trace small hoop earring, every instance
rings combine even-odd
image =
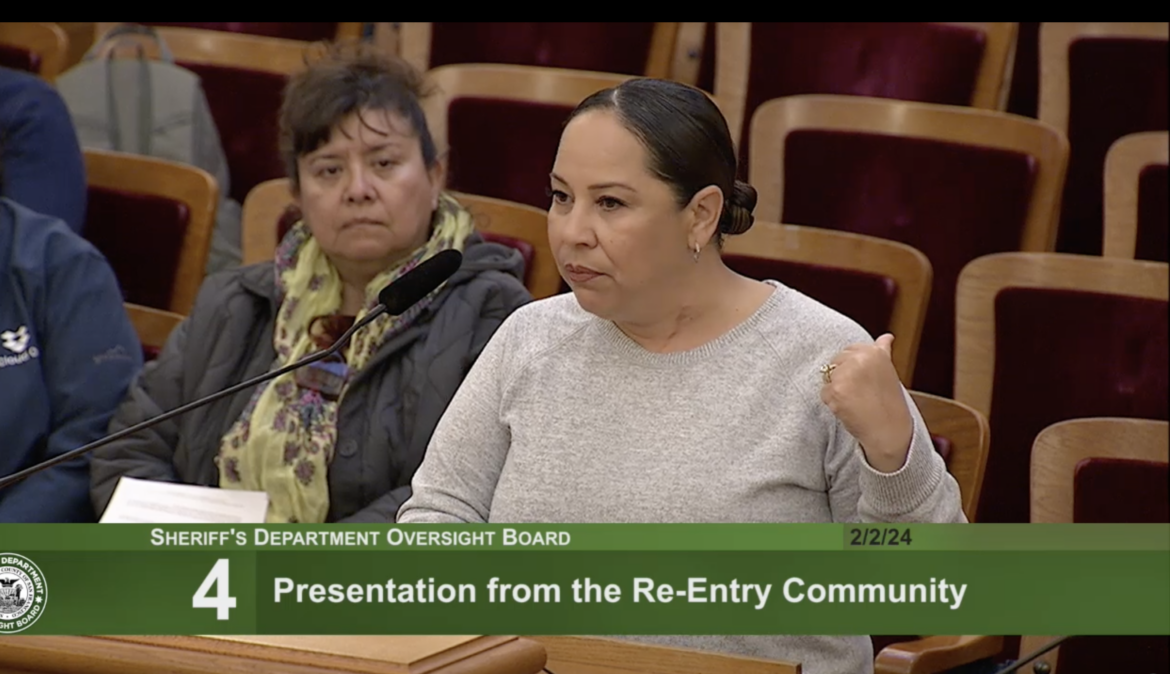
[[[694,243],[694,251],[693,256],[694,262],[698,263],[700,258],[701,252],[701,247],[698,243]]]

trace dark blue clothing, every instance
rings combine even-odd
[[[110,418],[142,365],[142,349],[125,310],[119,285],[105,259],[91,244],[69,230],[60,220],[33,212],[5,198],[0,198],[0,475],[7,475],[105,436]],[[90,498],[89,462],[87,457],[60,464],[0,491],[0,522],[93,522],[94,516]]]
[[[75,233],[82,233],[86,212],[86,176],[83,156],[69,112],[61,97],[51,85],[35,75],[0,67],[0,197],[6,197],[37,212],[63,220]]]

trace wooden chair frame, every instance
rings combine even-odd
[[[990,444],[990,432],[987,417],[968,405],[942,397],[911,390],[911,395],[931,433],[947,438],[952,442],[953,448],[950,456],[948,470],[960,486],[963,510],[969,522],[975,522]]]
[[[0,670],[8,674],[30,674],[35,670],[74,674],[255,674],[266,671],[284,674],[369,674],[376,672],[388,674],[448,672],[452,674],[475,672],[538,674],[546,661],[544,649],[531,640],[508,636],[392,636],[363,635],[233,636],[75,636],[7,635],[0,650]]]
[[[443,151],[448,150],[448,109],[454,100],[465,97],[478,97],[559,105],[574,107],[588,96],[601,90],[617,86],[633,77],[625,75],[529,66],[480,64],[452,64],[433,69],[426,74],[436,92],[423,101],[424,111],[437,146]]]
[[[398,54],[403,58],[424,72],[432,69],[431,58],[432,22],[404,22],[398,24],[397,37]],[[675,54],[675,45],[680,24],[676,22],[656,22],[644,71],[639,76],[658,78],[669,78]]]
[[[1097,457],[1170,462],[1170,422],[1129,418],[1085,418],[1059,422],[1044,429],[1034,441],[1031,458],[1031,522],[1036,523],[1072,523],[1074,511],[1073,481],[1077,464],[1084,459]],[[1051,641],[1055,637],[1026,635],[1021,638],[1020,654],[1032,653]],[[1021,667],[1021,671],[1031,671],[1032,662],[1046,660],[1050,667],[1050,674],[1057,674],[1059,647]]]
[[[272,261],[278,244],[276,226],[285,209],[295,201],[291,191],[291,181],[287,178],[277,178],[260,183],[249,191],[242,206],[241,217],[241,234],[242,264],[247,265]]]
[[[140,341],[143,346],[161,349],[175,328],[184,320],[184,316],[176,313],[131,303],[125,303],[125,308]]]
[[[290,75],[304,69],[314,43],[303,41],[193,28],[159,27],[157,31],[170,49],[177,61],[195,64],[239,68],[281,75]]]
[[[547,668],[559,674],[798,674],[800,667],[796,664],[656,645],[599,637],[561,636],[530,636],[526,638],[542,645],[548,656]]]
[[[1170,292],[1170,274],[1166,263],[1105,258],[1058,253],[1013,252],[984,256],[969,263],[960,274],[957,286],[956,309],[957,330],[956,347],[955,399],[990,417],[995,366],[995,299],[1002,289],[1017,287],[1060,289],[1104,293],[1166,301]]]
[[[745,124],[752,123],[745,117],[750,65],[751,43],[751,22],[721,22],[716,24],[715,96],[724,103],[733,140],[738,147]],[[986,46],[970,103],[971,107],[992,110],[1005,110],[1010,82],[1010,57],[1013,53],[1018,30],[1018,22],[943,22],[952,25],[981,29],[987,36]],[[696,60],[695,73],[699,69]],[[700,36],[700,53],[702,41]]]
[[[562,278],[556,264],[547,234],[547,211],[528,205],[496,198],[455,192],[449,192],[472,214],[477,231],[497,234],[526,241],[534,246],[532,268],[528,270],[528,289],[535,299],[550,297],[560,292]]]
[[[364,22],[338,22],[336,32],[333,38],[336,41],[360,40],[363,36]],[[155,30],[190,30],[223,33],[251,38],[271,39],[295,42],[306,44],[302,41],[296,40],[228,31],[222,31],[210,29],[192,28],[187,28],[175,26],[158,26]],[[97,41],[111,28],[119,24],[119,22],[95,22],[94,27],[94,36]]]
[[[1125,38],[1170,39],[1170,23],[1160,22],[1095,22],[1083,23],[1067,22],[1041,23],[1039,36],[1040,86],[1038,105],[1038,119],[1067,134],[1069,113],[1069,77],[1068,54],[1072,42],[1080,38],[1099,38],[1112,37]]]
[[[753,117],[749,177],[759,194],[757,211],[771,217],[778,212],[783,221],[784,163],[785,140],[789,133],[800,130],[817,130],[867,133],[930,140],[1019,152],[1035,158],[1037,170],[1020,243],[1020,250],[1045,251],[1054,249],[1070,146],[1063,134],[1044,124],[1017,115],[987,110],[854,96],[808,95],[775,99],[760,106]]]
[[[37,75],[43,79],[52,82],[64,69],[69,53],[69,37],[62,28],[54,23],[38,22],[0,22],[0,43],[29,51],[40,56],[41,62]]]
[[[155,196],[183,203],[188,208],[189,218],[174,276],[169,310],[185,316],[191,309],[203,280],[218,203],[219,192],[215,179],[205,171],[194,166],[146,156],[93,149],[84,149],[88,186]]]
[[[702,61],[705,36],[708,24],[704,22],[680,22],[675,42],[670,78],[677,81],[694,86],[697,82]]]
[[[890,330],[896,337],[893,348],[893,361],[905,386],[909,386],[912,379],[916,357],[931,290],[932,270],[929,260],[919,251],[905,244],[854,233],[758,221],[744,234],[725,238],[723,249],[725,253],[835,267],[874,274],[893,279],[898,286],[890,321]]]
[[[874,674],[932,674],[949,671],[957,667],[995,656],[1003,648],[1003,638],[999,636],[929,636],[915,641],[890,645],[876,656]]]
[[[1138,229],[1138,191],[1141,172],[1148,166],[1170,164],[1170,133],[1164,131],[1131,134],[1119,139],[1110,147],[1105,160],[1104,185],[1104,227],[1103,256],[1108,257],[1130,259],[1135,259]]]

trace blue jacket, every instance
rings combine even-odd
[[[0,475],[8,475],[104,436],[111,416],[143,364],[141,346],[126,313],[118,283],[103,256],[91,244],[69,230],[62,221],[33,212],[6,198],[0,198]],[[88,457],[67,462],[36,474],[0,492],[0,522],[93,522]]]
[[[61,219],[75,232],[81,233],[85,219],[87,194],[85,166],[77,135],[67,107],[61,97],[51,85],[37,76],[0,66],[0,197],[7,197],[35,211]]]

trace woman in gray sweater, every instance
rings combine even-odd
[[[511,315],[493,337],[440,421],[398,522],[963,522],[959,490],[934,448],[920,415],[901,385],[890,358],[891,334],[874,340],[852,320],[781,284],[751,280],[729,270],[720,259],[721,239],[750,229],[756,191],[736,179],[736,157],[725,120],[703,92],[677,83],[640,78],[594,95],[580,105],[566,124],[551,176],[550,241],[560,271],[574,292],[527,305]],[[873,650],[866,636],[637,637],[673,645],[800,662],[809,674],[858,674],[872,671]]]

